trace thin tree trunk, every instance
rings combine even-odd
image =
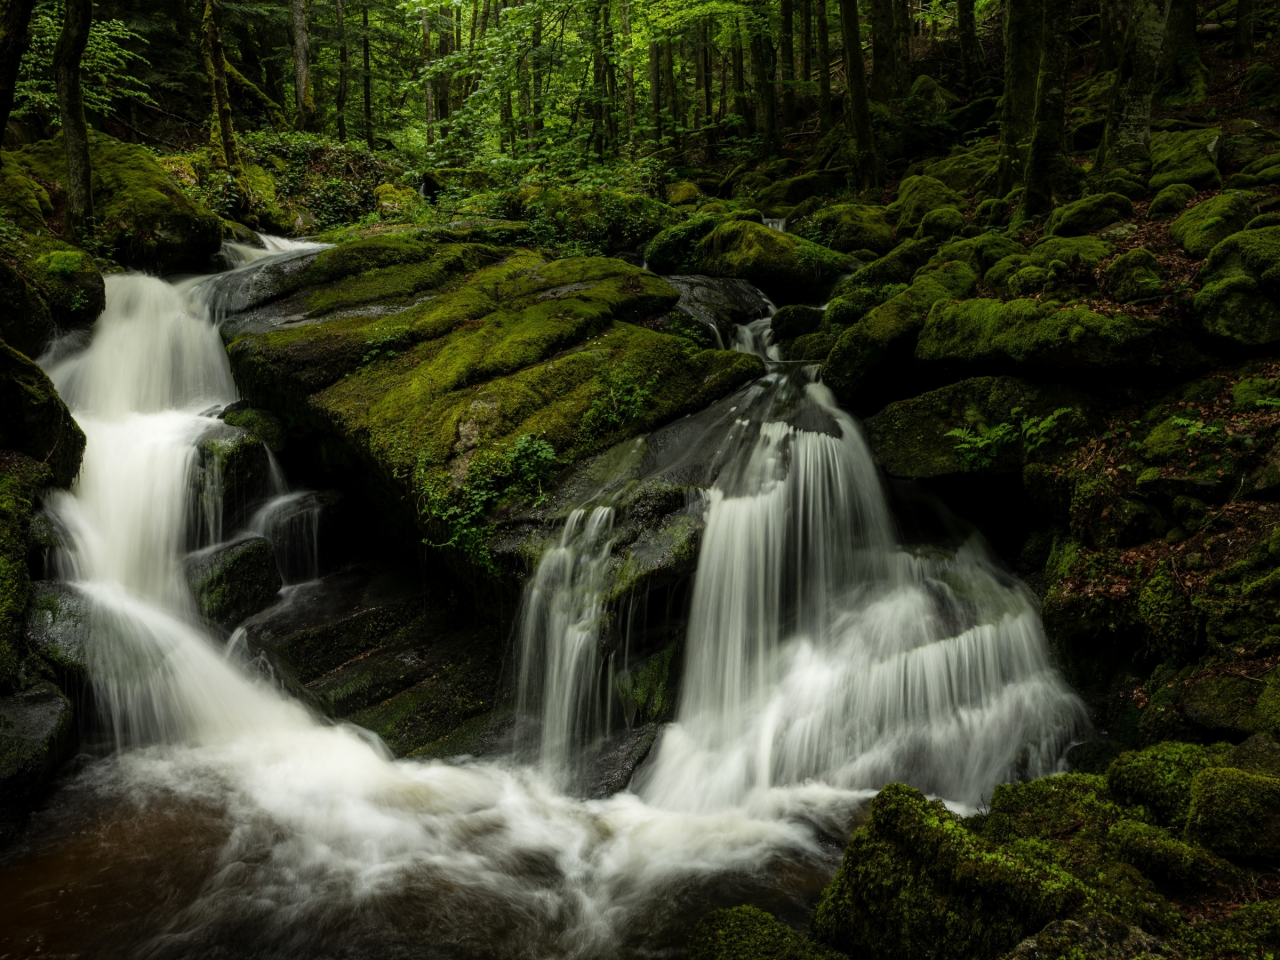
[[[1170,11],[1170,0],[1133,0],[1116,83],[1112,90],[1103,139],[1098,151],[1095,169],[1100,172],[1120,167],[1143,167],[1149,162],[1150,116],[1160,52]]]
[[[424,66],[424,94],[426,117],[426,139],[429,146],[434,142],[435,126],[435,99],[431,71],[433,62],[430,17],[429,8],[424,8],[422,12],[422,50]]]
[[[793,0],[780,0],[780,29],[779,38],[782,88],[781,105],[784,126],[789,127],[794,126],[796,119],[794,29],[794,13]]]
[[[872,38],[872,71],[870,89],[870,97],[883,103],[895,97],[897,88],[897,68],[895,52],[894,15],[895,0],[871,0]]]
[[[1199,56],[1196,32],[1198,15],[1197,0],[1171,0],[1157,76],[1157,87],[1164,101],[1180,105],[1185,105],[1205,102],[1208,90],[1208,72]]]
[[[909,91],[914,80],[912,61],[912,37],[914,22],[911,10],[911,0],[893,0],[894,50],[896,86],[899,96],[905,96]],[[1011,5],[1017,5],[1024,0],[1010,0]]]
[[[0,0],[0,138],[4,134],[13,104],[19,65],[29,45],[30,38],[29,24],[35,0]]]
[[[827,0],[814,0],[817,34],[817,59],[816,63],[819,101],[819,130],[824,133],[831,130],[834,124],[831,97],[830,73],[831,65]]]
[[[680,114],[679,101],[675,79],[674,64],[674,52],[669,33],[664,41],[663,63],[667,96],[667,105],[672,124],[672,138],[678,154],[682,152],[680,129]]]
[[[375,143],[372,108],[370,54],[368,12],[367,2],[362,8],[362,25],[363,29],[362,44],[363,88],[363,101],[366,142],[370,150],[375,149]]]
[[[733,53],[734,112],[740,117],[739,124],[739,135],[744,138],[750,136],[753,131],[753,118],[750,112],[746,96],[742,45],[741,38],[741,28],[740,23],[735,26]]]
[[[976,30],[975,0],[957,0],[957,24],[963,73],[966,84],[972,87],[981,73],[981,61],[979,43]]]
[[[451,79],[450,70],[446,69],[439,77],[435,87],[437,106],[436,114],[440,124],[440,136],[448,137],[451,102]],[[444,61],[450,56],[453,33],[449,8],[442,4],[439,9],[439,23],[437,53],[440,60]]]
[[[717,153],[717,132],[715,125],[713,83],[714,85],[714,67],[711,39],[714,35],[714,21],[709,17],[704,24],[702,34],[704,39],[701,54],[705,79],[703,93],[706,118],[706,152],[708,161],[715,161]]]
[[[860,187],[864,189],[878,183],[880,179],[872,125],[866,72],[861,37],[857,0],[839,0],[847,84],[847,127],[853,131],[857,155],[855,174]]]
[[[310,70],[310,47],[307,17],[307,0],[292,0],[292,22],[294,42],[294,60],[296,111],[295,124],[298,130],[305,131],[310,130],[314,123],[315,111]]]
[[[1233,56],[1237,58],[1247,58],[1253,56],[1254,42],[1253,43],[1255,12],[1255,0],[1237,0],[1236,17],[1236,25],[1233,49]]]
[[[623,48],[626,52],[624,75],[626,106],[626,138],[629,143],[633,142],[635,122],[635,85],[634,66],[631,56],[631,26],[628,0],[621,0],[620,5],[621,26],[624,37]],[[540,43],[541,27],[541,20],[540,15],[534,26]]]
[[[535,134],[539,139],[544,127],[542,111],[543,85],[543,48],[542,37],[543,29],[542,16],[539,12],[534,19],[532,34],[532,41],[529,60],[534,101],[533,106],[533,125]]]
[[[1005,77],[1000,129],[1001,137],[997,194],[1004,198],[1023,177],[1023,163],[1026,146],[1033,132],[1040,53],[1040,39],[1043,23],[1043,0],[1019,0],[1005,4],[1004,36],[1005,54]]]
[[[662,94],[662,79],[660,46],[656,40],[651,40],[649,44],[649,69],[650,105],[655,134],[655,141],[660,145],[663,139]]]
[[[347,138],[346,117],[346,108],[349,90],[348,51],[346,39],[343,5],[343,0],[335,0],[336,25],[339,44],[339,76],[335,107],[336,105],[338,136],[340,141],[345,142]]]
[[[92,20],[92,0],[66,0],[65,17],[54,53],[54,68],[61,116],[67,171],[67,225],[73,233],[92,234],[94,213],[91,185],[91,167],[80,77],[81,60],[87,44]]]
[[[772,156],[775,151],[776,141],[776,106],[771,66],[770,61],[771,43],[768,37],[762,32],[762,28],[757,28],[750,41],[750,55],[757,102],[757,125],[762,137],[761,155],[764,159]]]
[[[216,165],[230,170],[233,176],[239,178],[244,175],[233,127],[225,65],[225,56],[222,44],[216,0],[205,0],[201,27],[202,47],[202,57],[209,85],[213,111],[211,135],[211,144]]]
[[[1125,38],[1126,12],[1127,0],[1100,0],[1099,50],[1094,69],[1095,74],[1113,70],[1118,66]]]
[[[802,30],[802,47],[801,56],[800,79],[807,85],[812,79],[813,51],[813,13],[812,0],[802,0],[801,8]]]
[[[1067,51],[1072,0],[1044,0],[1041,62],[1038,80],[1034,127],[1028,158],[1022,207],[1024,216],[1033,218],[1047,215],[1053,208],[1054,196],[1064,196],[1070,185],[1070,172],[1065,139]]]

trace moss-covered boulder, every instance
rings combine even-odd
[[[1180,215],[1169,228],[1170,237],[1197,260],[1207,257],[1214,247],[1229,236],[1243,229],[1254,214],[1254,208],[1249,195],[1236,191],[1226,191],[1218,196],[1205,200]]]
[[[1024,439],[1024,423],[1034,422],[1046,443],[1066,439],[1087,404],[1082,396],[1062,388],[1045,388],[1011,377],[976,377],[888,405],[865,422],[869,440],[877,460],[890,476],[908,479],[928,479],[980,471],[1006,473],[1019,470],[1030,446]]]
[[[754,203],[762,209],[770,209],[780,207],[792,207],[812,197],[832,195],[848,187],[847,169],[828,169],[785,179],[773,184],[758,192],[755,196]]]
[[[930,265],[937,265],[948,262],[957,261],[966,263],[979,277],[983,277],[996,263],[1007,257],[1027,255],[1027,248],[1006,235],[987,232],[974,237],[952,240],[942,245],[929,261]]]
[[[4,343],[0,343],[0,431],[0,448],[19,452],[48,467],[52,482],[59,486],[68,486],[78,472],[85,443],[84,436],[46,374],[31,360]]]
[[[1228,237],[1214,247],[1199,275],[1203,287],[1195,299],[1195,309],[1205,329],[1214,334],[1251,347],[1280,341],[1280,239],[1280,226],[1238,232]]]
[[[791,305],[779,309],[771,319],[770,325],[773,332],[775,342],[792,339],[816,332],[821,325],[825,314],[822,309],[803,305]]]
[[[941,182],[949,188],[957,192],[971,194],[994,174],[998,161],[999,145],[985,140],[972,148],[958,147],[949,156],[926,162],[922,170],[923,174]],[[976,107],[975,116],[980,116],[995,103],[995,99],[986,98],[971,105]],[[971,118],[961,118],[962,123],[967,124],[972,122]],[[984,124],[991,115],[987,115],[980,121]]]
[[[1191,782],[1189,810],[1186,823],[1187,835],[1223,856],[1241,858],[1265,858],[1271,861],[1280,856],[1280,779],[1227,767],[1202,769]]]
[[[1074,295],[1092,287],[1095,283],[1094,270],[1116,251],[1111,243],[1094,236],[1044,238],[1026,252],[1005,256],[990,267],[983,279],[985,285],[1000,296],[1010,298],[1032,295],[1043,292],[1067,296]]]
[[[609,254],[640,251],[646,243],[666,228],[682,220],[684,215],[668,204],[650,198],[608,189],[584,190],[556,187],[528,187],[513,193],[507,206],[507,219],[528,222],[535,234],[551,241],[578,245],[576,252]]]
[[[874,404],[881,385],[898,379],[913,357],[917,338],[930,308],[939,301],[966,297],[972,293],[978,278],[966,264],[956,262],[943,265],[918,277],[908,288],[870,311],[841,335],[823,367],[823,379],[841,396],[863,408]]]
[[[1180,183],[1174,183],[1162,188],[1149,205],[1147,215],[1149,220],[1154,221],[1171,219],[1179,215],[1196,196],[1196,189],[1188,184]]]
[[[853,253],[863,250],[870,250],[881,255],[888,253],[893,247],[893,231],[882,208],[858,204],[838,204],[822,208],[800,219],[793,218],[788,223],[788,232],[843,253]]]
[[[1150,157],[1152,173],[1148,188],[1157,193],[1172,184],[1187,184],[1199,191],[1218,189],[1222,186],[1222,178],[1217,165],[1219,144],[1222,140],[1222,131],[1218,129],[1206,129],[1181,132],[1161,132],[1153,135],[1150,145]]]
[[[17,269],[4,260],[0,258],[0,302],[5,303],[5,309],[0,312],[0,339],[25,355],[37,357],[56,332],[56,327],[46,302],[38,289]]]
[[[1049,236],[1074,237],[1093,233],[1113,223],[1132,217],[1134,212],[1133,203],[1128,197],[1118,193],[1103,193],[1088,196],[1055,209],[1049,218],[1046,231]]]
[[[1075,911],[1085,900],[1086,889],[1062,869],[1025,858],[1008,848],[997,848],[974,834],[938,801],[931,802],[909,786],[893,784],[883,789],[872,802],[869,821],[851,838],[840,868],[814,909],[811,935],[820,943],[850,955],[909,960],[977,960],[1000,957],[1029,935]]]
[[[1162,828],[1132,820],[1124,820],[1112,825],[1109,836],[1118,859],[1133,866],[1162,886],[1180,890],[1192,890],[1210,887],[1219,882],[1237,879],[1236,871],[1230,865],[1201,846],[1183,841]]]
[[[1107,772],[1107,783],[1112,794],[1123,803],[1145,807],[1158,823],[1179,828],[1185,823],[1190,808],[1192,782],[1198,773],[1209,768],[1226,753],[1226,745],[1213,749],[1196,744],[1177,742],[1164,742],[1140,751],[1125,752],[1113,762]]]
[[[841,296],[850,290],[868,287],[878,287],[888,284],[909,284],[919,269],[929,263],[939,248],[932,239],[912,239],[901,243],[888,254],[873,262],[856,270],[851,276],[841,282],[833,292],[833,296]],[[942,261],[938,261],[936,265],[941,265]]]
[[[221,221],[216,214],[193,203],[146,149],[139,145],[124,143],[104,134],[91,132],[89,142],[94,210],[100,236],[111,247],[113,258],[129,266],[167,271],[204,269],[221,245]],[[66,178],[65,152],[60,133],[56,138],[30,145],[16,152],[15,160],[33,177],[45,183],[64,185]]]
[[[211,623],[230,628],[269,605],[280,588],[281,582],[273,546],[265,537],[251,537],[195,554],[184,564],[187,579],[201,616]]]
[[[687,960],[838,960],[840,955],[797,934],[766,912],[750,905],[710,912],[698,922],[689,938],[686,954]]]
[[[716,277],[744,278],[756,285],[779,304],[820,302],[841,274],[849,270],[853,262],[845,255],[802,238],[780,232],[750,221],[730,220],[718,225],[699,242],[694,252],[694,272]]]
[[[1137,303],[1159,298],[1164,292],[1163,269],[1158,259],[1148,250],[1139,246],[1114,259],[1106,268],[1106,274],[1115,300],[1124,303]]]
[[[667,203],[674,207],[696,203],[703,198],[703,193],[698,184],[690,181],[682,181],[667,185],[665,192]]]
[[[922,218],[915,235],[916,240],[928,238],[938,241],[946,241],[961,232],[965,225],[964,215],[959,211],[949,207],[943,207],[929,212]]]
[[[761,373],[760,360],[745,354],[695,348],[689,340],[637,326],[668,314],[678,302],[678,292],[658,276],[613,259],[574,258],[548,262],[528,252],[513,254],[430,300],[388,316],[355,316],[241,337],[229,350],[239,386],[251,403],[326,436],[345,456],[373,464],[376,475],[436,543],[451,543],[487,571],[492,514],[502,503],[534,494],[562,468],[669,419],[697,409]]]
[[[900,183],[895,201],[888,206],[886,213],[888,220],[895,225],[900,237],[914,233],[928,212],[947,207],[963,213],[969,205],[964,197],[939,180],[929,176],[919,175],[906,178]]]
[[[1189,353],[1161,319],[1122,314],[1110,318],[1081,307],[1060,308],[1028,299],[1005,301],[974,299],[959,302],[945,301],[934,304],[922,328],[916,351],[917,359],[997,368],[1053,370],[1058,375],[1069,372],[1079,375],[1122,369],[1150,371],[1152,367],[1176,371],[1199,359],[1193,352]]]

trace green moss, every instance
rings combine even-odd
[[[625,703],[635,711],[640,722],[663,722],[672,715],[675,705],[676,685],[672,665],[679,652],[679,644],[674,643],[645,660],[638,668],[619,678],[619,691]]]
[[[1118,193],[1104,193],[1084,197],[1057,209],[1050,215],[1046,231],[1049,236],[1076,237],[1092,233],[1120,220],[1130,219],[1134,214],[1133,202],[1127,197]]]
[[[824,322],[829,327],[841,327],[850,325],[862,319],[870,311],[903,292],[909,287],[907,283],[893,283],[874,286],[860,286],[852,287],[843,282],[839,288],[840,292],[827,306]]]
[[[965,227],[965,220],[962,213],[949,207],[944,207],[930,211],[923,216],[914,238],[919,239],[929,238],[940,241],[948,240],[960,232]]]
[[[793,305],[780,308],[771,319],[771,328],[774,334],[775,342],[794,339],[798,337],[816,332],[822,323],[825,315],[823,309],[807,306]]]
[[[112,248],[114,258],[127,265],[171,270],[203,268],[221,245],[221,223],[218,215],[193,203],[146,149],[139,145],[124,143],[101,133],[90,132],[89,141],[94,209],[101,236]],[[66,177],[65,150],[60,136],[28,146],[14,154],[18,163],[36,178],[48,183],[64,184]]]
[[[686,181],[670,184],[666,188],[666,202],[672,206],[676,207],[697,202],[703,195],[698,184]]]
[[[1272,380],[1266,377],[1257,376],[1240,379],[1232,388],[1232,411],[1239,413],[1253,413],[1262,408],[1274,406],[1269,401],[1280,398],[1280,380]]]
[[[700,920],[690,935],[686,955],[689,960],[838,960],[838,955],[791,931],[788,927],[760,909],[748,905],[710,912]]]
[[[930,240],[906,240],[887,255],[855,271],[852,276],[841,282],[834,292],[836,296],[842,296],[845,291],[861,287],[878,287],[888,284],[907,284],[911,282],[916,272],[929,262],[937,250],[937,244]]]
[[[22,354],[0,341],[0,408],[6,412],[0,423],[0,448],[20,452],[49,467],[53,484],[68,487],[78,472],[85,443],[84,435],[57,393],[52,382],[39,366]]]
[[[972,270],[962,262],[941,265],[937,270],[920,276],[909,288],[867,313],[865,317],[842,334],[824,367],[824,379],[836,390],[847,395],[856,391],[872,371],[890,354],[911,355],[925,315],[934,304],[940,301],[968,296],[975,288],[977,279]]]
[[[954,191],[971,194],[992,177],[997,164],[999,145],[989,142],[982,142],[970,149],[957,148],[949,157],[925,162],[922,173],[941,182]]]
[[[188,567],[188,579],[200,613],[207,621],[231,627],[270,604],[281,585],[274,549],[270,541],[261,537],[256,537],[217,551],[209,556],[198,559]]]
[[[1186,834],[1224,857],[1273,858],[1280,855],[1280,779],[1226,767],[1205,768],[1196,774],[1190,785],[1190,797]]]
[[[285,428],[280,419],[269,411],[252,408],[243,408],[228,412],[224,418],[224,422],[244,430],[267,446],[272,452],[280,452],[284,447],[287,437]]]
[[[1068,292],[1094,285],[1093,271],[1116,251],[1113,245],[1094,236],[1075,237],[1050,237],[1042,240],[1025,253],[1006,256],[991,266],[984,278],[984,285],[1001,296],[1012,295],[1012,279],[1029,266],[1043,271],[1043,282],[1053,289]]]
[[[1264,294],[1258,281],[1246,276],[1233,276],[1228,278],[1206,284],[1196,296],[1194,301],[1196,312],[1203,326],[1208,332],[1248,346],[1268,345],[1280,341],[1280,308],[1272,297]],[[1235,234],[1219,246],[1229,243],[1239,234]]]
[[[6,310],[0,312],[0,339],[20,352],[29,356],[38,356],[57,330],[44,298],[38,288],[21,273],[4,260],[0,258],[0,301],[6,305]]]
[[[966,199],[942,182],[929,176],[912,176],[904,179],[899,186],[896,200],[887,207],[887,219],[896,225],[900,237],[914,232],[928,213],[943,207],[949,207],[962,213],[968,206]]]
[[[507,219],[528,221],[538,243],[570,244],[573,252],[606,254],[637,251],[663,230],[681,221],[684,215],[670,206],[654,199],[607,189],[587,190],[553,187],[529,187],[516,192],[508,202]]]
[[[667,274],[688,272],[694,269],[694,257],[697,244],[721,223],[723,218],[719,216],[701,213],[689,219],[666,228],[649,242],[645,249],[645,259],[648,267],[657,272]]]
[[[710,276],[747,278],[778,303],[812,302],[816,290],[832,286],[837,278],[849,269],[851,262],[847,256],[796,236],[779,232],[749,221],[730,220],[719,225],[699,242],[696,252],[697,272]]]
[[[789,232],[842,253],[854,253],[861,250],[871,250],[880,255],[888,253],[893,247],[893,232],[882,208],[858,204],[840,204],[821,208],[800,219],[794,213],[786,226]]]
[[[792,207],[812,197],[832,195],[848,189],[847,168],[843,170],[838,169],[822,170],[781,180],[759,191],[755,196],[755,203],[762,209],[771,209],[781,207]]]
[[[1209,748],[1195,744],[1176,742],[1164,742],[1140,751],[1130,751],[1117,758],[1108,770],[1106,778],[1111,794],[1121,802],[1145,808],[1156,822],[1180,829],[1186,821],[1191,802],[1192,782],[1198,773],[1209,768],[1225,751],[1225,746]]]
[[[872,802],[869,821],[853,835],[838,871],[815,907],[812,925],[813,939],[847,954],[873,956],[887,960],[927,957],[943,960],[975,960],[998,957],[1050,921],[1073,913],[1085,901],[1086,889],[1065,871],[992,845],[972,833],[939,802],[930,802],[914,789],[896,783],[883,789]]]
[[[1006,257],[1026,254],[1026,248],[1014,240],[1002,234],[985,233],[975,237],[964,239],[956,239],[944,244],[930,260],[930,265],[956,261],[965,262],[979,277],[983,276],[998,262]]]
[[[49,472],[45,466],[21,454],[0,449],[0,691],[12,687],[17,677],[25,611],[30,593],[30,581],[27,557],[31,519],[36,505],[37,491],[49,482]]]
[[[1152,172],[1148,189],[1158,192],[1173,184],[1187,184],[1199,191],[1218,189],[1222,186],[1222,179],[1216,164],[1216,150],[1223,133],[1215,129],[1180,132],[1164,132],[1153,135],[1150,145]]]
[[[19,153],[12,151],[0,151],[0,218],[11,221],[18,230],[33,235],[45,235],[49,233],[47,219],[53,215],[54,209],[47,191],[31,177],[19,162]]]
[[[1178,216],[1196,196],[1196,188],[1184,183],[1174,183],[1162,188],[1152,201],[1148,208],[1148,220],[1155,221],[1168,219]]]
[[[1106,274],[1116,300],[1123,303],[1137,303],[1162,297],[1164,291],[1163,270],[1158,259],[1145,248],[1135,248],[1118,257],[1107,267]]]
[[[1215,246],[1229,236],[1243,229],[1253,215],[1254,209],[1249,195],[1234,191],[1226,191],[1219,195],[1199,203],[1181,215],[1169,228],[1170,237],[1195,258],[1200,259],[1208,256]]]
[[[1191,889],[1207,887],[1235,877],[1236,871],[1227,863],[1200,846],[1179,840],[1160,827],[1129,820],[1117,822],[1110,830],[1110,839],[1117,857],[1160,884],[1177,889]]]

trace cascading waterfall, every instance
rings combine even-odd
[[[732,431],[744,437],[710,494],[686,647],[687,661],[680,707],[634,790],[587,802],[564,794],[561,774],[578,742],[610,714],[600,631],[614,512],[603,504],[573,514],[531,582],[523,619],[522,701],[541,712],[542,763],[392,761],[376,738],[351,726],[328,724],[263,680],[211,637],[200,622],[181,572],[198,444],[236,393],[215,323],[217,294],[207,282],[108,277],[108,305],[85,348],[48,360],[51,374],[89,439],[80,478],[47,504],[66,535],[58,568],[91,603],[88,660],[95,693],[120,750],[72,782],[54,805],[73,826],[18,864],[0,868],[0,889],[23,892],[0,904],[0,931],[40,922],[39,952],[134,958],[421,956],[424,943],[441,955],[482,958],[649,956],[677,951],[692,919],[706,909],[748,900],[783,908],[819,889],[835,864],[813,827],[838,834],[871,788],[900,776],[950,800],[972,801],[1013,770],[1048,771],[1080,717],[1079,707],[1050,670],[1032,606],[972,545],[951,556],[916,555],[895,545],[890,516],[857,428],[820,386],[771,375],[767,416],[743,415]],[[281,485],[248,525],[265,534],[313,513]],[[67,858],[99,864],[90,876],[58,879],[59,897],[34,895]],[[111,890],[129,890],[130,902],[82,911],[93,923],[63,923],[56,903],[110,903]],[[285,578],[313,576],[309,559]]]

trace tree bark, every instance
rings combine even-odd
[[[202,58],[209,83],[213,110],[211,142],[216,165],[228,169],[236,179],[244,176],[233,127],[217,4],[217,0],[205,0],[202,22]]]
[[[831,64],[827,0],[814,0],[817,38],[816,64],[819,102],[819,130],[824,133],[831,130],[834,124],[831,95],[831,84],[830,80]]]
[[[292,0],[292,21],[294,44],[294,61],[296,112],[295,123],[298,130],[307,131],[314,125],[315,111],[310,70],[310,47],[307,17],[307,0]]]
[[[794,7],[793,0],[780,0],[780,21],[779,44],[782,88],[781,103],[783,123],[785,127],[794,126],[796,119],[795,83],[796,79],[794,41]]]
[[[91,167],[80,77],[81,60],[87,44],[92,18],[92,0],[66,0],[65,17],[54,53],[54,68],[59,100],[67,170],[67,227],[74,233],[92,234],[94,213],[91,184]]]
[[[1033,134],[1027,164],[1022,208],[1025,217],[1042,217],[1052,211],[1055,196],[1064,196],[1070,187],[1071,173],[1065,143],[1066,93],[1066,77],[1071,0],[1044,0],[1040,69],[1038,80]]]
[[[633,139],[635,119],[635,89],[634,66],[631,57],[631,32],[629,5],[628,0],[621,0],[620,5],[621,26],[624,38],[623,49],[627,52],[624,67],[624,77],[627,121],[626,138],[629,144]],[[537,44],[541,44],[541,15],[535,22],[535,33]],[[539,130],[541,130],[541,119],[539,119]],[[540,100],[540,89],[538,95]]]
[[[897,85],[897,70],[894,41],[894,12],[895,0],[871,0],[872,61],[872,71],[870,85],[870,96],[877,101],[884,102],[895,98]]]
[[[742,46],[741,37],[741,28],[739,24],[735,27],[732,57],[732,65],[734,96],[734,111],[740,118],[738,123],[739,135],[744,138],[750,136],[753,131],[753,120],[746,97]]]
[[[4,135],[13,104],[19,65],[29,45],[30,38],[29,24],[35,0],[0,0],[0,138]]]
[[[857,0],[839,0],[847,84],[847,125],[853,131],[857,153],[856,176],[860,188],[864,189],[878,183],[880,179],[873,134],[865,65],[862,47]]]
[[[1133,0],[1129,21],[1115,85],[1112,91],[1102,143],[1099,147],[1095,169],[1100,172],[1123,166],[1145,167],[1149,163],[1150,117],[1159,57],[1171,6],[1170,0]]]
[[[662,107],[663,103],[662,84],[661,55],[660,46],[656,40],[651,40],[649,44],[649,60],[650,104],[656,142],[660,145],[663,138],[663,125]]]
[[[962,65],[965,83],[972,87],[981,74],[981,56],[976,29],[975,0],[957,0],[957,24]]]
[[[812,0],[802,0],[801,12],[802,24],[801,80],[807,85],[812,79],[813,35],[813,21]],[[807,97],[807,87],[806,92],[803,96]]]
[[[447,69],[440,76],[434,85],[436,96],[436,115],[440,125],[440,136],[447,137],[449,133],[449,120],[451,113],[451,92],[452,82],[451,71]],[[437,32],[438,38],[437,53],[440,60],[446,60],[452,52],[453,32],[451,15],[447,6],[441,5],[439,9],[438,28]],[[507,96],[510,92],[508,87]]]
[[[1124,42],[1126,22],[1126,0],[1100,0],[1099,50],[1094,69],[1095,74],[1113,70],[1118,66]]]
[[[894,49],[896,85],[898,96],[906,96],[915,80],[912,64],[912,35],[914,23],[911,11],[911,0],[893,0]],[[1011,0],[1015,5],[1023,0]]]
[[[1001,146],[999,158],[997,195],[1004,197],[1023,177],[1023,163],[1026,146],[1033,133],[1043,19],[1043,0],[1017,0],[1005,4],[1004,36],[1005,54],[1005,73],[1000,126]]]
[[[669,35],[665,38],[663,56],[668,112],[671,119],[672,129],[672,139],[678,153],[682,152],[680,125],[680,113],[679,100],[674,71],[674,54],[672,42]]]
[[[341,143],[347,140],[346,110],[349,88],[348,53],[345,30],[343,0],[335,0],[336,27],[339,44],[339,76],[335,103],[337,118],[338,136]]]
[[[367,2],[362,8],[362,28],[363,104],[366,142],[370,150],[375,149],[375,143],[372,108],[370,54],[368,14],[368,7]]]
[[[757,27],[750,41],[750,48],[752,72],[755,83],[758,112],[757,127],[762,137],[761,155],[764,159],[772,156],[776,149],[776,113],[775,90],[772,74],[771,53],[772,45],[770,39],[763,31],[763,27]]]
[[[1157,75],[1157,88],[1164,102],[1180,105],[1186,105],[1205,102],[1208,90],[1208,73],[1199,56],[1196,32],[1198,13],[1196,0],[1171,0]]]
[[[424,67],[424,96],[426,120],[426,139],[429,146],[434,142],[435,128],[435,98],[431,73],[433,59],[429,8],[424,8],[422,12],[422,51]]]
[[[1236,25],[1233,49],[1233,56],[1237,58],[1247,58],[1253,56],[1254,40],[1255,0],[1237,0]]]

